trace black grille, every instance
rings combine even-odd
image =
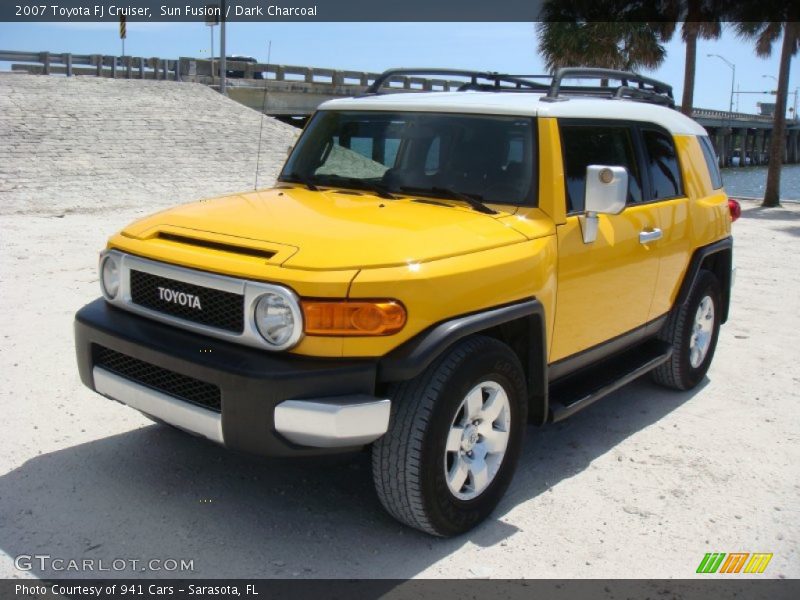
[[[131,299],[135,304],[179,318],[240,334],[243,330],[243,310],[244,300],[242,295],[186,283],[134,270],[130,270],[130,279]]]
[[[102,346],[94,345],[94,364],[132,381],[144,385],[181,400],[186,401],[217,412],[221,412],[221,394],[217,386],[160,367],[120,353]]]

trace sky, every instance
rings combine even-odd
[[[267,48],[271,40],[270,63],[353,70],[378,71],[397,66],[465,68],[513,73],[545,73],[538,51],[535,23],[231,23],[227,24],[227,53],[251,56],[267,63]],[[780,42],[774,47],[772,56],[767,59],[757,57],[750,42],[739,40],[732,31],[726,30],[719,41],[698,41],[695,107],[727,110],[730,100],[732,71],[720,58],[706,56],[719,53],[736,66],[736,88],[743,92],[775,90],[779,66]],[[117,23],[0,23],[0,50],[68,52],[79,54],[122,54]],[[201,22],[189,23],[127,22],[126,55],[171,58],[182,56],[204,57],[210,54],[210,29]],[[681,99],[685,51],[677,33],[675,39],[666,46],[667,58],[658,70],[643,73],[672,84],[677,101]],[[774,102],[774,96],[759,94],[737,94],[740,112],[758,113],[756,102]],[[795,104],[794,92],[800,85],[800,65],[796,56],[791,65],[789,108]],[[219,53],[219,27],[215,27],[215,53]],[[9,70],[9,63],[0,63],[0,69]]]

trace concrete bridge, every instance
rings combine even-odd
[[[720,158],[721,166],[742,166],[767,164],[769,147],[773,126],[773,116],[758,115],[694,108],[691,116],[706,128],[713,143],[717,154]],[[795,119],[786,121],[786,136],[784,154],[784,163],[800,163],[800,123]]]
[[[295,125],[302,125],[319,104],[330,99],[361,94],[379,73],[257,63],[252,59],[227,61],[227,92],[229,97],[249,107]],[[135,79],[168,79],[201,83],[214,87],[219,85],[218,61],[190,58],[169,59],[123,56],[84,55],[0,51],[0,61],[10,61],[12,70],[31,73],[77,75]],[[695,108],[692,116],[709,131],[722,166],[740,166],[766,164],[770,137],[773,125],[771,116]],[[398,77],[390,84],[396,90],[445,91],[458,89],[464,82],[422,77]],[[793,163],[800,161],[800,121],[788,120],[784,162]]]

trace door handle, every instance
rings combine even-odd
[[[641,244],[645,244],[659,240],[663,235],[662,229],[656,228],[650,231],[644,231],[640,232],[639,236],[639,240]]]

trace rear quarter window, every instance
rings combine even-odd
[[[712,184],[712,188],[716,190],[723,187],[723,183],[721,173],[719,167],[719,162],[710,139],[706,136],[699,136],[698,139],[705,159]]]
[[[664,132],[645,128],[642,132],[651,186],[651,200],[660,200],[681,197],[683,188],[679,164],[673,138]]]

